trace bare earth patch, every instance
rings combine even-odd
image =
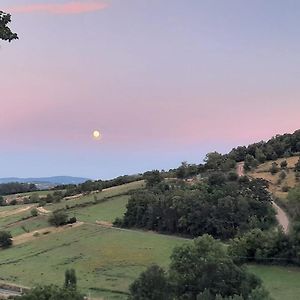
[[[34,232],[25,233],[17,236],[13,238],[13,245],[18,245],[37,239],[42,237],[46,235],[61,232],[70,229],[78,227],[84,224],[83,222],[77,222],[73,224],[68,224],[63,226],[57,227],[48,227],[33,231]]]

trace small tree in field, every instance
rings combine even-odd
[[[0,231],[0,248],[6,248],[12,245],[12,234],[11,236],[10,232],[4,231]]]
[[[67,269],[65,273],[65,285],[64,283],[65,288],[70,289],[76,289],[77,287],[77,280],[76,273],[74,269]]]
[[[59,212],[55,212],[49,217],[48,221],[51,225],[56,226],[61,226],[67,224],[68,219],[68,215],[65,212],[61,211],[57,211]]]

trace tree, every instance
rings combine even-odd
[[[173,299],[171,296],[170,286],[166,275],[163,269],[156,265],[151,266],[136,279],[131,285],[129,289],[130,291],[130,295],[129,300],[164,300]]]
[[[152,171],[151,171],[144,173],[144,177],[146,181],[146,185],[149,187],[152,187],[159,183],[163,181],[163,177],[162,176],[158,170],[154,170]]]
[[[5,205],[5,201],[3,197],[4,196],[0,196],[0,206],[1,206]]]
[[[12,32],[8,25],[11,21],[11,15],[3,12],[4,11],[0,11],[0,39],[11,42],[13,40],[18,39],[18,38],[17,34]]]
[[[31,211],[31,216],[34,217],[38,216],[38,210],[35,208],[34,207]]]
[[[51,225],[56,226],[61,226],[67,224],[68,219],[68,215],[63,211],[59,211],[57,212],[53,212],[53,214],[49,217],[48,221]]]
[[[280,165],[281,169],[285,169],[288,165],[287,161],[285,160],[281,162]]]
[[[224,245],[219,241],[214,239],[208,235],[204,235],[194,240],[194,243],[175,248],[171,256],[170,275],[170,279],[173,283],[175,287],[175,293],[178,298],[183,299],[195,299],[199,293],[203,293],[207,288],[214,297],[219,294],[223,297],[227,297],[237,295],[242,295],[246,300],[254,289],[261,286],[261,281],[255,276],[249,273],[244,269],[234,264],[231,258],[227,254]]]
[[[84,296],[82,295],[77,291],[73,289],[68,289],[59,287],[54,285],[49,285],[51,286],[39,286],[32,289],[26,293],[26,294],[16,298],[16,300],[69,300],[84,300]]]
[[[279,170],[278,165],[276,162],[273,162],[270,168],[270,171],[272,175],[276,174]]]
[[[77,287],[77,278],[76,273],[74,269],[69,269],[65,271],[65,285],[64,283],[65,288],[70,289],[76,289]]]
[[[12,236],[10,232],[4,231],[0,231],[0,248],[6,248],[12,245]]]

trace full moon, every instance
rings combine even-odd
[[[94,130],[92,136],[93,134],[93,138],[98,140],[99,139],[101,138],[101,135],[100,131],[96,130]]]

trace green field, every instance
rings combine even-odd
[[[57,233],[42,236],[33,241],[1,251],[0,262],[1,271],[0,280],[31,286],[40,283],[53,283],[62,284],[65,270],[72,267],[77,270],[79,279],[78,284],[85,291],[89,291],[95,296],[105,296],[109,299],[125,299],[128,286],[145,268],[153,263],[157,263],[163,266],[168,266],[169,257],[174,246],[189,242],[183,239],[147,232],[133,231],[105,228],[95,225],[82,225],[82,226]]]
[[[300,268],[294,267],[267,266],[259,265],[250,265],[249,268],[252,272],[259,276],[263,281],[264,285],[270,293],[272,297],[276,300],[296,300],[300,299]]]
[[[126,195],[124,196],[118,196],[111,198],[107,201],[94,205],[82,208],[77,208],[69,210],[70,215],[74,214],[79,221],[89,222],[104,221],[108,222],[112,222],[118,217],[122,216],[126,210],[126,205],[130,197]]]
[[[70,199],[69,200],[63,199],[61,202],[48,205],[45,208],[48,210],[53,211],[59,209],[65,208],[67,205],[70,209],[71,208],[79,204],[82,204],[92,202],[96,199],[99,201],[104,199],[127,194],[132,190],[140,189],[144,187],[144,181],[138,181],[134,182],[118,186],[106,189],[100,192],[92,194],[82,196],[78,198]]]

